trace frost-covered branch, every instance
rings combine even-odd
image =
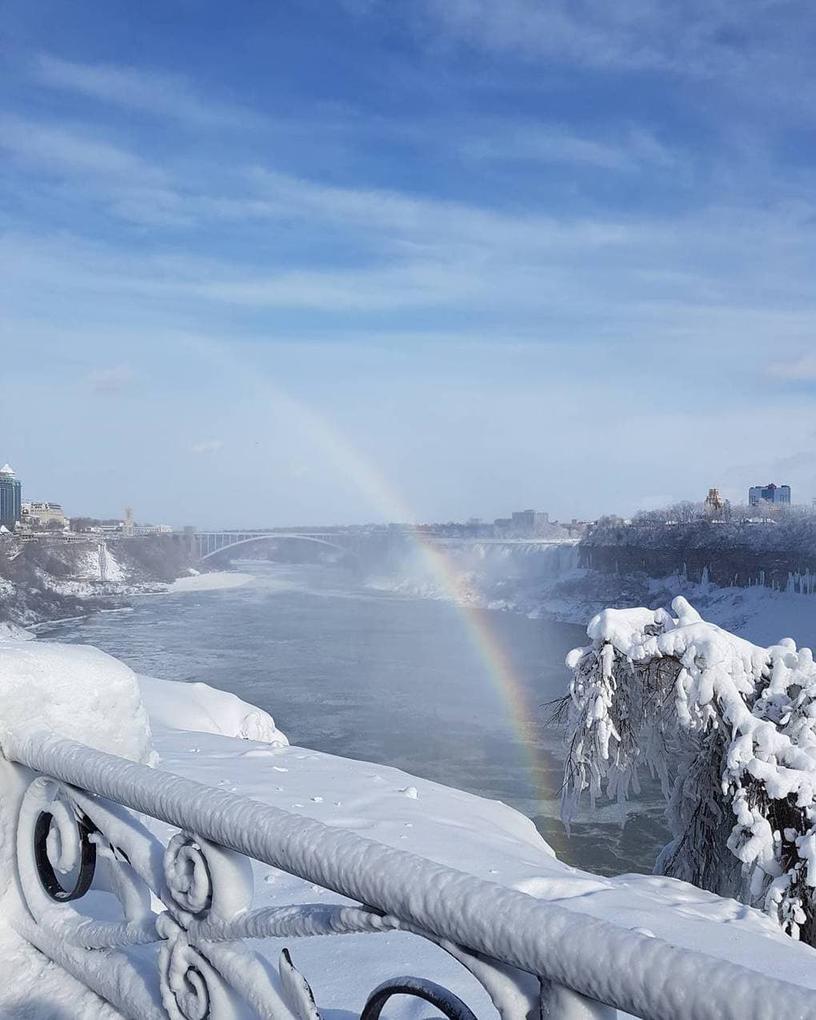
[[[638,788],[638,774],[643,767],[659,778],[665,795],[672,839],[659,856],[655,870],[764,908],[792,935],[816,945],[816,818],[813,805],[816,780],[816,668],[811,651],[787,639],[769,648],[759,648],[703,620],[684,598],[674,599],[674,616],[663,610],[606,610],[593,619],[588,628],[591,645],[571,652],[567,661],[573,672],[570,694],[570,736],[561,814],[568,824],[585,792],[593,803],[601,794],[622,800]]]

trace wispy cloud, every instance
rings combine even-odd
[[[133,109],[157,116],[170,117],[194,126],[235,127],[245,128],[260,121],[259,115],[244,107],[200,97],[185,78],[161,72],[108,64],[92,64],[71,62],[49,54],[41,54],[33,64],[33,75],[39,83],[53,88],[81,94],[107,104]]]
[[[651,133],[641,128],[628,127],[621,130],[617,138],[611,140],[577,134],[560,125],[533,124],[493,125],[492,129],[465,141],[462,147],[465,153],[477,158],[498,161],[525,161],[544,164],[563,164],[584,166],[594,169],[630,172],[647,168],[676,166],[680,160],[678,154],[662,143]]]
[[[707,112],[717,111],[724,102],[732,119],[762,123],[773,109],[776,121],[765,124],[770,131],[781,123],[813,122],[816,90],[812,73],[812,55],[816,41],[816,24],[810,4],[801,0],[744,0],[738,6],[726,0],[632,0],[616,3],[605,0],[500,0],[423,0],[409,9],[418,34],[432,47],[465,47],[498,56],[540,62],[549,69],[565,69],[617,74],[642,73],[661,76],[668,87],[696,86],[705,90]]]
[[[66,126],[29,120],[7,114],[0,116],[0,148],[22,163],[51,171],[139,181],[143,184],[159,184],[167,180],[164,172],[139,156],[106,140],[90,134],[86,131]]]
[[[441,31],[450,38],[480,48],[547,58],[559,64],[577,64],[593,68],[668,71],[683,76],[729,76],[747,71],[758,56],[771,59],[773,53],[806,56],[807,48],[801,28],[806,21],[807,5],[794,3],[806,17],[800,19],[783,15],[779,4],[765,0],[747,0],[737,8],[725,0],[688,0],[679,4],[642,0],[625,3],[610,3],[598,0],[577,4],[571,0],[504,0],[499,4],[489,0],[424,0],[422,6],[429,31]]]

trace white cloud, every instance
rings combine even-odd
[[[155,115],[171,117],[195,126],[244,127],[259,120],[255,114],[245,108],[198,97],[185,78],[164,73],[108,64],[84,64],[67,61],[49,54],[42,54],[34,64],[33,73],[39,83],[55,88],[82,94],[103,102],[146,112]]]

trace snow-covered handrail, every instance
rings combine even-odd
[[[806,989],[543,901],[343,830],[166,772],[143,766],[46,732],[3,738],[5,758],[36,772],[22,799],[17,834],[17,862],[22,893],[30,915],[20,929],[34,944],[132,1017],[246,1017],[246,1005],[258,1015],[313,1019],[319,1017],[308,985],[283,951],[279,979],[274,984],[253,953],[230,939],[398,929],[416,932],[438,943],[477,975],[504,1018],[606,1016],[602,1003],[646,1020],[773,1020],[782,1013],[791,1020],[816,1019],[816,996]],[[249,857],[351,898],[362,906],[253,911]],[[452,1017],[473,1017],[462,1002],[431,983],[405,981],[375,990],[362,1017],[375,1020],[390,994],[420,994]],[[123,923],[97,922],[83,917],[64,901],[85,892],[95,865],[101,887],[115,891],[125,911]],[[123,946],[161,941],[159,993],[144,974],[130,966],[125,979]],[[147,815],[181,830],[165,848],[129,811]],[[70,876],[71,890],[50,892],[48,878],[62,885],[56,872]],[[146,888],[168,908],[157,916]]]

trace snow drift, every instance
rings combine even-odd
[[[0,745],[5,732],[26,728],[44,729],[134,761],[147,763],[151,755],[150,727],[147,712],[143,704],[136,674],[126,665],[96,648],[55,643],[10,640],[0,642]]]
[[[182,683],[139,675],[141,695],[154,727],[158,725],[168,729],[215,734],[263,743],[281,747],[288,744],[287,738],[277,727],[271,715],[261,709],[248,704],[233,694],[213,688],[201,682]]]

